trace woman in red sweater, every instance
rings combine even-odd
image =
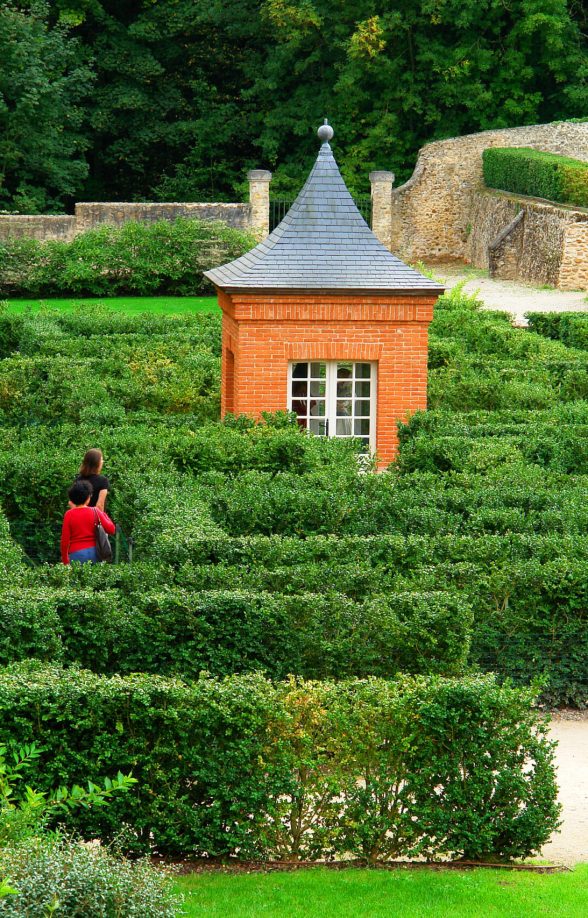
[[[95,563],[99,560],[96,547],[95,525],[97,515],[106,533],[114,535],[116,529],[115,525],[105,512],[89,506],[93,492],[93,487],[89,480],[77,479],[67,493],[72,506],[64,515],[61,539],[61,551],[62,561],[66,565],[73,561],[81,563],[90,562]]]

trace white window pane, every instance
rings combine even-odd
[[[371,379],[371,364],[367,363],[356,363],[355,366],[355,374],[356,378],[363,379]]]
[[[308,377],[308,363],[294,363],[292,369],[292,377],[297,379],[304,378]]]
[[[354,407],[354,412],[356,416],[369,417],[370,413],[370,404],[371,404],[369,400],[356,400]]]
[[[292,380],[292,394],[293,398],[305,398],[307,395],[307,381]]]
[[[312,378],[317,379],[326,379],[326,365],[327,364],[323,363],[314,362],[310,364],[310,374]]]
[[[354,434],[357,436],[369,436],[370,430],[370,419],[362,419],[360,420],[355,420],[354,425]]]
[[[300,417],[304,417],[308,415],[308,401],[305,399],[297,399],[292,401],[292,411],[296,413]]]
[[[345,418],[336,420],[336,436],[352,436],[352,419],[349,417]]]
[[[337,366],[337,379],[348,379],[352,377],[353,373],[353,364],[350,362],[343,363],[339,363]]]
[[[326,381],[311,381],[310,384],[310,396],[318,397],[324,397],[326,393]]]
[[[326,413],[325,400],[310,400],[310,415],[318,417],[324,417]]]
[[[352,412],[352,403],[350,399],[346,399],[342,400],[337,400],[336,407],[336,413],[338,417],[342,417],[351,416]]]
[[[308,422],[308,426],[310,431],[315,434],[322,436],[326,436],[326,421],[321,419],[311,417]]]
[[[355,381],[355,393],[356,397],[369,398],[370,396],[370,381]]]
[[[345,397],[349,398],[352,394],[352,382],[350,381],[337,382],[337,397]]]

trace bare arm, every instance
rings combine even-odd
[[[99,491],[98,500],[97,498],[96,507],[101,511],[105,512],[105,508],[106,500],[108,493],[108,489],[103,489]]]

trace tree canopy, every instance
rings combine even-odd
[[[230,200],[242,194],[246,169],[263,166],[274,171],[273,193],[290,194],[299,187],[316,152],[315,128],[325,114],[335,126],[338,162],[352,191],[365,192],[370,169],[392,168],[402,180],[411,173],[418,148],[427,141],[480,130],[585,116],[588,111],[588,20],[581,0],[365,0],[148,0],[57,0],[49,5],[31,0],[0,4],[0,128],[9,123],[10,155],[0,146],[1,206],[43,210],[78,199]],[[41,57],[46,63],[47,109],[25,108],[18,102]],[[45,144],[44,169],[28,163]],[[21,34],[16,52],[10,33],[16,21]],[[88,64],[96,82],[90,84]]]

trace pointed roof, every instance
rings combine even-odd
[[[269,236],[242,257],[204,273],[218,288],[235,292],[259,290],[263,292],[322,291],[345,293],[359,292],[386,293],[398,291],[409,294],[441,294],[445,288],[411,268],[395,256],[380,243],[359,212],[341,176],[328,142],[333,136],[333,129],[326,123],[319,128],[318,135],[323,142],[314,166],[303,188],[283,220]]]

